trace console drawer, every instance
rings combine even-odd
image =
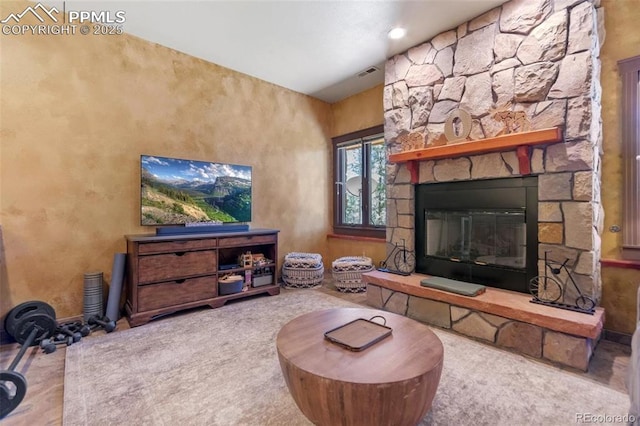
[[[215,274],[217,270],[217,250],[205,250],[189,252],[181,251],[172,253],[142,256],[140,256],[138,262],[139,284],[141,284],[185,278],[190,276],[201,275]]]
[[[153,284],[138,287],[138,308],[142,311],[148,311],[200,300],[217,297],[217,279],[214,275],[213,276],[200,277]]]
[[[217,239],[202,239],[200,240],[180,240],[161,242],[152,242],[139,244],[138,252],[142,255],[156,253],[168,253],[184,251],[211,249],[217,248]]]
[[[266,244],[276,243],[277,239],[277,235],[255,235],[251,236],[236,237],[224,238],[219,238],[219,247],[247,246],[253,245]]]

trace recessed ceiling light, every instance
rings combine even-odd
[[[392,39],[399,39],[405,36],[406,34],[406,29],[398,27],[394,28],[388,32],[388,37]]]

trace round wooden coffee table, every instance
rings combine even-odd
[[[426,325],[400,315],[379,310],[360,308],[338,308],[312,312],[293,319],[279,330],[276,344],[280,365],[289,390],[298,407],[310,421],[317,425],[415,425],[424,417],[430,408],[438,386],[443,364],[443,347],[441,341]],[[326,340],[323,333],[359,318],[369,319],[377,314],[386,318],[386,325],[393,330],[391,335],[359,352],[351,351]]]

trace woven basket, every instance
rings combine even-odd
[[[309,268],[313,269],[323,265],[322,261],[322,257],[320,254],[312,253],[293,252],[286,255],[285,257],[283,266],[290,268]]]
[[[283,280],[287,287],[294,288],[309,288],[317,286],[321,284],[324,277],[324,267],[322,266],[313,269],[309,268],[298,269],[285,267],[283,265]]]
[[[342,257],[335,260],[332,264],[332,274],[337,290],[344,292],[361,292],[366,290],[366,284],[362,284],[362,273],[373,270],[371,259],[367,257]]]
[[[293,288],[310,288],[315,287],[321,284],[324,277],[324,267],[321,255],[312,253],[291,252],[285,258],[282,270],[282,278],[286,287]]]

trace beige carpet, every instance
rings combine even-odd
[[[64,425],[306,425],[310,424],[297,408],[289,394],[279,368],[275,346],[276,333],[289,320],[305,312],[338,306],[359,306],[317,290],[284,290],[280,295],[239,301],[217,309],[207,309],[166,317],[136,328],[88,339],[67,348],[64,393]],[[578,415],[624,416],[629,408],[628,396],[584,377],[438,329],[434,330],[445,346],[445,360],[441,382],[431,411],[420,425],[504,425],[537,424],[554,425],[575,424]]]

